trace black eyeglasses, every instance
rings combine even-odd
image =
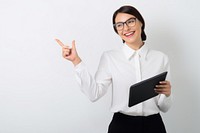
[[[119,30],[117,31],[123,30],[124,26],[125,23],[128,27],[132,27],[135,26],[136,22],[136,18],[131,18],[126,21],[124,22],[119,22],[113,25],[116,29],[117,30]]]

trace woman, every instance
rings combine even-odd
[[[81,60],[77,53],[75,46],[75,41],[72,42],[72,47],[71,49],[63,44],[60,40],[56,39],[56,40],[62,47],[62,52],[63,57],[69,60],[75,65],[75,69],[78,83],[79,83],[83,92],[88,96],[91,101],[95,101],[102,97],[106,93],[108,88],[112,83],[112,97],[111,110],[114,114],[113,118],[110,124],[108,129],[108,133],[166,133],[164,124],[160,115],[160,111],[165,112],[170,108],[171,104],[171,86],[169,81],[170,71],[169,62],[167,56],[161,52],[149,49],[148,48],[148,44],[145,43],[146,35],[144,31],[145,27],[145,23],[143,18],[136,8],[130,6],[123,6],[113,13],[113,26],[115,31],[121,38],[124,44],[119,50],[113,50],[104,52],[101,58],[99,66],[94,79],[88,71],[85,64]],[[165,71],[168,71],[167,81],[161,81],[158,86],[156,84],[155,90],[159,95],[129,108],[128,105],[129,90],[130,86],[145,79],[149,78],[158,74]]]

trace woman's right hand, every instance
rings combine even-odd
[[[81,60],[77,53],[75,45],[75,41],[73,39],[72,44],[72,48],[71,48],[68,46],[63,44],[59,39],[55,39],[58,44],[62,47],[62,56],[66,59],[72,62],[74,65],[75,66],[81,62]]]

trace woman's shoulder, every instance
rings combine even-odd
[[[103,52],[103,55],[112,56],[117,56],[121,54],[122,53],[120,49],[111,49],[113,50],[108,50]]]
[[[162,51],[153,49],[149,49],[148,53],[148,57],[159,58],[163,60],[169,60],[168,57],[168,55]]]
[[[166,56],[167,58],[167,54],[162,51],[153,49],[149,49],[148,54],[159,56]]]

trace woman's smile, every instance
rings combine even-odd
[[[130,31],[132,32],[128,32],[124,33],[124,36],[128,38],[130,38],[134,36],[135,31]]]

